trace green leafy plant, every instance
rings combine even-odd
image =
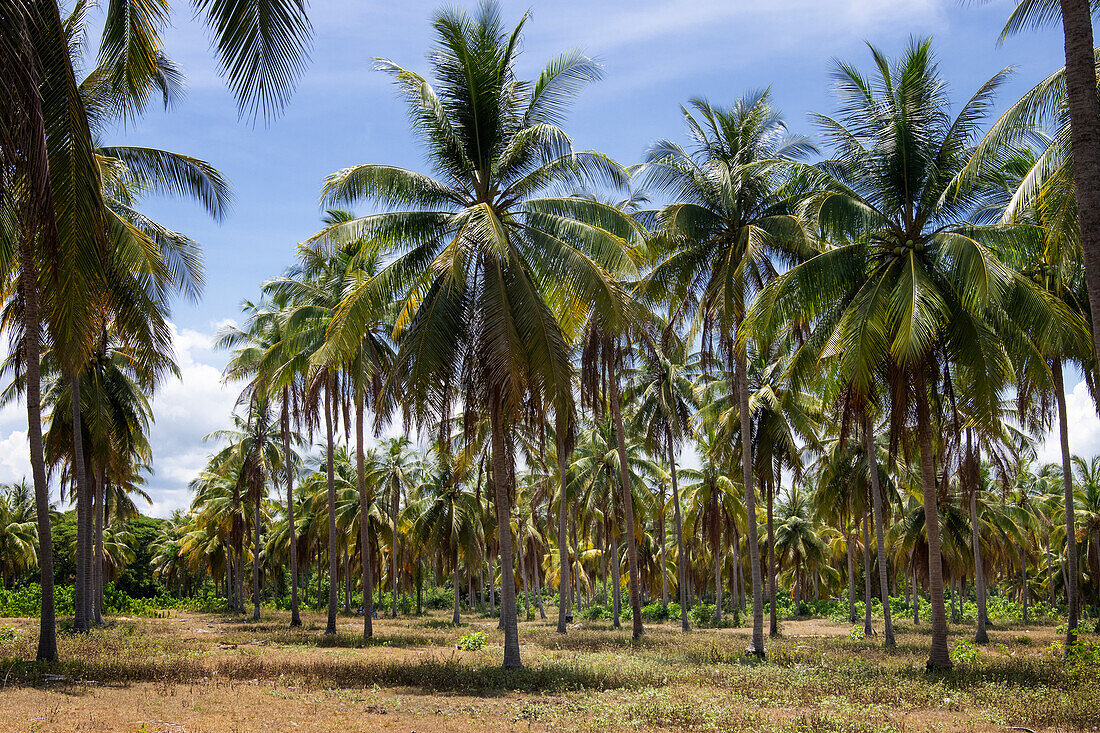
[[[487,644],[487,635],[481,631],[476,631],[459,638],[456,643],[456,647],[461,650],[468,651],[477,651],[483,649]]]

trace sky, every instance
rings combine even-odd
[[[161,517],[190,503],[187,486],[215,447],[201,437],[228,424],[239,388],[220,381],[227,354],[211,348],[218,328],[239,318],[241,300],[258,298],[260,284],[292,263],[295,245],[320,228],[319,192],[327,174],[356,163],[387,163],[428,171],[422,150],[410,134],[405,109],[388,77],[373,69],[377,57],[423,72],[432,40],[430,20],[438,1],[313,0],[308,6],[315,33],[310,64],[286,110],[276,119],[255,124],[241,119],[210,52],[209,36],[181,1],[165,39],[166,51],[187,73],[187,95],[170,111],[156,109],[106,136],[102,143],[156,146],[206,159],[226,174],[234,188],[234,206],[223,222],[212,222],[195,203],[148,198],[143,209],[164,224],[197,240],[204,248],[208,283],[201,301],[174,304],[175,348],[183,379],[167,383],[154,397],[152,504],[146,511]],[[998,97],[1001,109],[1065,62],[1059,29],[1031,32],[996,43],[1012,3],[947,0],[690,0],[611,2],[600,0],[502,0],[503,16],[511,24],[530,11],[519,68],[522,77],[532,78],[550,57],[574,47],[601,61],[605,78],[583,91],[566,127],[577,149],[598,149],[627,164],[638,161],[655,138],[684,139],[679,106],[695,96],[726,105],[747,91],[769,86],[792,131],[815,135],[809,114],[833,112],[830,73],[835,58],[869,68],[868,42],[896,57],[911,37],[930,36],[954,99],[963,100],[1000,69],[1013,66],[1015,72]],[[0,482],[28,477],[25,407],[13,403],[0,409]],[[1100,452],[1100,421],[1083,383],[1075,385],[1068,399],[1071,450],[1087,457]],[[1057,441],[1048,439],[1040,447],[1040,461],[1058,459]],[[95,39],[102,26],[93,14],[89,36]]]

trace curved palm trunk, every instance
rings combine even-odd
[[[570,583],[570,567],[568,543],[567,495],[568,472],[565,445],[565,429],[559,420],[557,435],[557,454],[560,490],[559,499],[558,528],[559,570],[559,599],[557,633],[563,634],[567,633],[567,622],[571,619],[570,607],[571,594]]]
[[[359,534],[361,561],[361,580],[363,592],[364,638],[371,638],[373,634],[372,617],[372,602],[373,580],[370,558],[369,517],[369,506],[365,476],[364,427],[364,412],[363,395],[358,395],[356,399],[356,466],[360,513]]]
[[[617,629],[621,627],[621,567],[618,541],[618,537],[613,528],[609,528],[610,554],[610,560],[612,568],[612,590],[613,602],[612,606],[613,616],[613,628]],[[617,524],[621,521],[617,510],[613,513]]]
[[[334,377],[330,375],[327,380],[325,392],[325,410],[327,453],[327,479],[329,579],[328,619],[325,634],[334,636],[337,632],[336,620],[338,596],[337,579],[338,569],[336,517],[335,512],[336,497],[335,488],[333,423]]]
[[[1084,258],[1088,295],[1092,313],[1100,313],[1100,105],[1098,101],[1091,5],[1090,0],[1060,0],[1064,36],[1066,93],[1070,115],[1074,182],[1076,192],[1079,226]],[[1092,318],[1094,349],[1100,355],[1100,319]],[[1069,635],[1075,633],[1072,625]]]
[[[680,500],[678,491],[677,472],[673,443],[670,436],[668,440],[668,450],[674,510],[674,520],[677,545],[677,556],[678,590],[682,631],[689,631],[690,627],[688,621],[687,612],[685,552],[682,524],[682,518]]]
[[[1057,403],[1063,478],[1067,545],[1066,556],[1066,592],[1068,612],[1067,648],[1076,641],[1078,621],[1077,564],[1074,503],[1071,462],[1068,440],[1068,426],[1063,374],[1061,360],[1056,358],[1052,363],[1053,384]],[[1093,97],[1095,107],[1096,96],[1094,90]],[[1090,296],[1093,289],[1090,282]],[[1096,141],[1100,145],[1100,137]],[[1082,237],[1084,232],[1082,223]]]
[[[501,575],[501,621],[504,632],[504,652],[503,667],[507,669],[522,667],[518,637],[518,626],[513,563],[513,553],[510,527],[511,501],[508,482],[507,458],[505,454],[504,423],[500,393],[496,392],[490,396],[490,427],[492,446],[492,456],[495,512],[497,519],[498,540]]]
[[[289,390],[284,387],[283,392],[283,403],[281,413],[281,429],[284,454],[284,461],[287,496],[287,513],[289,532],[289,543],[291,590],[291,627],[296,627],[302,624],[299,613],[298,585],[297,538],[295,528],[293,486],[293,469],[290,458],[291,454],[290,449],[289,396]],[[370,566],[364,551],[364,566]],[[365,593],[365,604],[369,596]]]
[[[625,436],[621,413],[620,396],[616,370],[612,370],[608,380],[610,390],[612,417],[614,421],[619,461],[619,473],[624,509],[624,519],[626,527],[627,554],[629,575],[629,590],[632,613],[632,638],[639,639],[644,633],[641,615],[640,582],[635,535],[633,505],[625,443]]]
[[[927,665],[931,669],[949,669],[952,665],[949,656],[947,642],[947,627],[942,569],[940,532],[938,512],[938,502],[932,443],[928,398],[923,372],[923,364],[915,368],[914,381],[918,438],[920,446],[920,462],[925,526],[928,549],[928,568],[932,634],[931,650]]]
[[[869,414],[865,415],[864,430],[865,449],[867,456],[873,502],[873,506],[880,590],[884,616],[884,645],[891,647],[896,646],[891,614],[888,578],[888,568],[885,548],[884,533],[885,521],[880,480],[875,452],[873,423]]]
[[[749,392],[746,355],[738,352],[737,359],[737,380],[740,411],[743,479],[747,520],[747,541],[750,560],[753,606],[753,623],[752,640],[748,652],[763,658],[766,654],[763,632],[763,612],[762,583],[756,520],[755,490],[753,486],[752,465],[751,420],[749,409]]]

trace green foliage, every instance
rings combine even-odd
[[[468,651],[476,651],[484,648],[487,644],[487,635],[481,631],[476,631],[460,637],[456,643],[456,647],[461,650]]]
[[[853,626],[847,637],[854,641],[864,641],[866,638],[865,629],[861,626]]]
[[[669,607],[658,602],[654,602],[641,608],[641,615],[644,621],[653,622],[667,620],[670,616]],[[677,607],[677,616],[679,610]]]
[[[950,658],[953,663],[973,663],[978,659],[979,651],[975,645],[965,640],[957,640],[949,654]]]
[[[14,641],[17,637],[17,628],[11,625],[0,625],[0,642],[7,642]]]

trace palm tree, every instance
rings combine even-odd
[[[1063,30],[1066,65],[1061,86],[1064,90],[1064,110],[1068,112],[1069,140],[1073,161],[1072,170],[1090,310],[1100,313],[1100,105],[1096,92],[1098,84],[1092,20],[1093,7],[1090,0],[1020,0],[1001,33],[1001,40],[1028,27],[1035,28],[1050,25],[1060,19]],[[1092,326],[1094,355],[1100,355],[1100,329],[1095,321]]]
[[[776,275],[775,261],[791,261],[809,251],[801,225],[785,207],[778,190],[789,169],[789,162],[813,150],[807,140],[790,134],[765,90],[744,96],[726,110],[703,100],[693,100],[682,112],[693,143],[688,150],[671,141],[660,141],[651,148],[640,176],[646,188],[671,194],[675,202],[662,210],[656,218],[667,254],[650,273],[644,288],[647,297],[672,300],[680,316],[693,318],[692,334],[702,334],[707,363],[720,356],[738,389],[740,414],[749,415],[748,361],[741,327],[754,291]],[[756,523],[749,521],[748,536],[753,598],[753,633],[749,652],[764,656],[762,583]],[[748,515],[755,516],[755,492],[752,473],[751,420],[741,420],[743,487]]]
[[[31,491],[25,481],[0,486],[0,588],[6,588],[9,583],[37,564],[34,505],[31,498]]]
[[[804,374],[819,374],[821,358],[835,364],[839,384],[859,396],[871,396],[876,379],[887,378],[894,387],[890,396],[891,431],[898,436],[908,409],[915,412],[928,545],[933,634],[929,667],[949,667],[944,609],[929,380],[939,379],[939,358],[970,374],[972,410],[992,415],[1000,412],[1000,392],[1009,378],[1005,343],[991,325],[1003,296],[1024,300],[1034,321],[1027,326],[1036,334],[1050,332],[1050,301],[1028,280],[1001,264],[989,245],[1011,243],[1011,227],[970,225],[966,218],[980,206],[989,186],[982,175],[964,176],[982,122],[1003,73],[986,82],[953,118],[945,112],[950,104],[928,40],[914,40],[894,63],[872,47],[877,76],[870,80],[850,64],[838,63],[836,75],[842,97],[841,118],[818,117],[837,155],[816,169],[803,170],[811,186],[821,191],[808,199],[807,211],[838,244],[784,274],[762,295],[753,313],[754,327],[794,320],[818,326],[794,360]]]
[[[576,303],[610,304],[616,287],[609,274],[618,271],[624,256],[622,241],[635,231],[628,217],[610,206],[586,198],[538,195],[559,184],[573,184],[593,177],[622,182],[623,171],[600,154],[574,152],[560,122],[576,90],[598,76],[598,67],[582,54],[568,53],[551,62],[534,83],[520,82],[513,70],[524,21],[507,33],[495,4],[484,4],[473,17],[460,10],[440,11],[432,21],[440,43],[429,59],[437,83],[387,61],[381,64],[407,96],[414,128],[427,142],[430,160],[440,178],[386,165],[357,165],[332,174],[325,187],[325,201],[334,203],[370,200],[405,209],[370,215],[333,225],[320,234],[322,241],[368,239],[393,248],[395,256],[377,276],[364,280],[345,295],[330,332],[331,342],[342,348],[353,345],[380,306],[399,299],[394,338],[400,343],[384,393],[402,404],[413,421],[422,425],[450,410],[452,397],[461,397],[468,424],[488,416],[501,573],[505,668],[520,666],[511,539],[510,439],[525,410],[542,411],[546,405],[562,416],[572,412],[569,310]]]
[[[663,344],[647,341],[650,346],[641,356],[641,365],[630,374],[628,399],[636,403],[633,432],[643,435],[647,451],[661,457],[668,467],[671,483],[677,553],[677,581],[682,631],[689,631],[688,617],[686,563],[676,459],[680,444],[692,434],[691,419],[696,406],[690,374],[698,369],[697,359],[686,357],[686,345],[667,328],[662,330]],[[662,580],[662,603],[668,602],[665,578],[664,496],[662,483],[659,522]]]

